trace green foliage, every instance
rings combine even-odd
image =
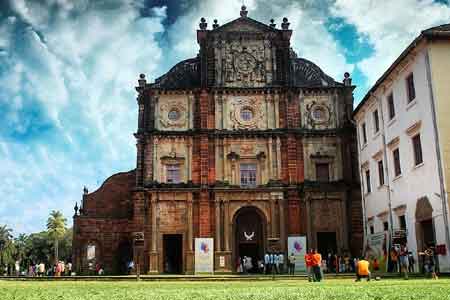
[[[5,225],[1,226],[0,227],[0,267],[14,263],[15,259],[14,261],[16,251],[13,239],[12,233],[12,229],[9,228]]]
[[[355,282],[351,279],[335,279],[317,283],[309,283],[305,280],[266,280],[210,282],[163,281],[151,282],[79,282],[75,281],[41,282],[0,282],[1,300],[66,299],[113,300],[140,299],[163,300],[167,299],[174,300],[220,300],[224,299],[231,300],[281,300],[288,299],[292,300],[309,299],[327,300],[338,299],[374,299],[381,300],[402,299],[448,299],[448,293],[450,286],[450,279],[440,279],[436,281],[423,279],[406,280],[386,280],[367,282]]]
[[[60,211],[57,211],[53,210],[50,214],[50,215],[47,221],[47,231],[49,236],[54,242],[54,257],[56,263],[59,259],[59,242],[64,236],[66,229],[66,220]]]

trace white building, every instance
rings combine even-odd
[[[366,237],[377,232],[388,231],[394,243],[407,242],[408,248],[415,255],[417,272],[418,253],[428,244],[436,246],[439,268],[441,272],[450,272],[448,212],[448,193],[450,178],[450,113],[450,28],[448,24],[423,31],[407,48],[374,85],[355,110],[354,115],[358,130],[359,160]]]

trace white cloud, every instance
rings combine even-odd
[[[424,0],[420,1],[414,0],[379,1],[365,0],[337,0],[331,8],[331,12],[335,16],[343,18],[348,24],[353,24],[361,35],[368,38],[369,42],[373,45],[375,52],[374,54],[358,63],[359,67],[369,80],[370,84],[373,84],[416,36],[420,34],[420,31],[432,26],[450,22],[450,8],[448,4],[438,3],[431,0]]]
[[[11,0],[11,6],[16,14],[16,19],[0,19],[0,47],[2,51],[0,57],[0,105],[6,116],[0,124],[8,129],[0,134],[0,177],[4,180],[0,186],[0,224],[7,223],[17,231],[28,232],[42,228],[50,209],[61,209],[67,217],[71,216],[74,203],[80,200],[82,186],[86,184],[92,191],[114,172],[132,169],[135,163],[135,141],[132,135],[137,125],[137,108],[135,87],[139,73],[155,74],[162,58],[162,52],[156,40],[156,35],[164,30],[162,23],[165,18],[165,8],[156,8],[150,17],[141,17],[139,10],[143,8],[143,1],[119,0],[105,2],[49,0],[43,1],[21,1]]]

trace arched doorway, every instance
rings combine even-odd
[[[245,207],[238,210],[235,215],[233,220],[234,238],[234,258],[235,266],[238,266],[238,261],[245,256],[251,258],[252,267],[248,272],[257,272],[258,270],[257,262],[263,259],[265,250],[266,222],[264,215],[258,208],[251,206]]]
[[[116,251],[114,261],[113,272],[118,275],[124,275],[128,274],[129,270],[128,269],[128,265],[133,259],[133,250],[132,246],[131,241],[127,240],[123,240],[118,246],[117,250]]]

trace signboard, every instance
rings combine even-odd
[[[219,266],[222,268],[226,267],[225,266],[225,258],[224,256],[220,256],[219,259]]]
[[[288,250],[287,257],[291,256],[293,254],[295,258],[295,271],[302,272],[306,272],[306,267],[304,257],[306,253],[306,237],[304,236],[289,236],[288,239]]]
[[[364,255],[369,261],[372,269],[378,264],[380,272],[386,272],[387,270],[389,249],[389,235],[387,231],[378,233],[368,235]]]
[[[214,267],[214,255],[213,242],[213,238],[195,238],[195,274],[202,273],[213,273]]]

